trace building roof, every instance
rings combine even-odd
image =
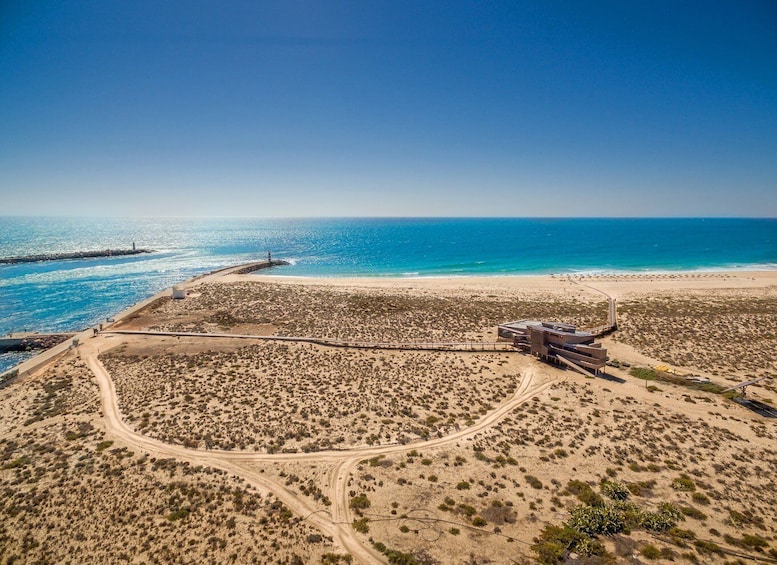
[[[591,333],[577,330],[574,325],[560,322],[544,322],[532,320],[517,320],[519,321],[510,322],[500,325],[500,327],[517,331],[524,331],[530,327],[538,328],[542,331],[559,335],[572,334],[581,337],[595,337]]]

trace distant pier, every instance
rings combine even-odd
[[[272,267],[279,266],[290,265],[289,261],[279,260],[272,260],[253,263],[240,267],[230,273],[233,274],[247,274],[255,271]]]
[[[137,249],[133,247],[132,249],[110,249],[94,251],[85,251],[69,253],[39,254],[4,258],[0,258],[0,264],[14,264],[79,259],[98,258],[128,256],[151,253],[153,250],[145,249]]]

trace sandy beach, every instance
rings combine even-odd
[[[227,271],[186,282],[187,298],[173,301],[166,292],[122,316],[105,331],[0,392],[0,439],[3,525],[0,557],[30,561],[127,562],[408,563],[507,563],[554,562],[553,552],[564,543],[587,561],[722,563],[746,556],[777,559],[777,497],[772,478],[777,467],[775,422],[714,391],[678,381],[637,379],[632,369],[655,369],[719,385],[715,391],[750,379],[771,377],[747,388],[747,396],[773,406],[777,403],[777,271],[586,276],[323,279],[231,274]],[[519,319],[556,320],[591,329],[607,321],[607,295],[618,304],[618,330],[600,340],[611,358],[606,377],[593,379],[546,364],[511,349],[429,351],[421,343],[496,344],[498,323]],[[628,522],[615,533],[571,542],[553,528],[605,507]],[[402,347],[336,347],[299,341],[270,341],[262,337],[309,337],[386,344]]]

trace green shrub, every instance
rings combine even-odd
[[[603,535],[613,535],[622,532],[625,528],[625,522],[622,513],[612,506],[593,507],[589,506],[578,506],[572,509],[568,525],[572,528],[580,532],[590,536]]]
[[[470,483],[466,481],[461,481],[456,485],[456,489],[461,490],[469,490],[470,488]]]
[[[31,462],[30,458],[25,455],[17,458],[10,462],[3,465],[2,469],[14,469],[18,468],[23,467]]]
[[[365,518],[356,519],[353,523],[353,527],[357,532],[361,533],[365,533],[365,534],[369,532],[369,527],[368,525],[369,519],[365,517]]]
[[[606,556],[605,548],[598,540],[594,540],[566,525],[560,526],[547,525],[538,536],[538,541],[532,547],[539,563],[547,565],[552,565],[564,563],[570,553],[574,552],[581,556]]]
[[[734,527],[739,527],[750,522],[750,518],[746,515],[742,513],[735,510],[729,510],[729,521]]]
[[[753,548],[755,549],[767,547],[769,545],[767,541],[763,538],[757,535],[743,534],[741,542],[743,546]]]
[[[473,519],[472,524],[477,527],[483,527],[487,525],[487,521],[481,517],[479,516],[478,516]]]
[[[655,545],[649,544],[640,550],[640,553],[646,558],[652,560],[657,559],[661,557],[661,552]]]
[[[590,485],[582,481],[572,479],[569,481],[566,488],[567,492],[574,495],[582,502],[590,506],[604,506],[604,501],[598,493],[594,492]]]
[[[681,474],[678,478],[674,479],[671,485],[675,490],[688,492],[696,490],[696,486],[693,480],[689,476],[685,474]]]
[[[537,477],[530,475],[525,475],[525,478],[527,482],[528,482],[530,486],[538,490],[543,488],[543,484],[542,483]]]
[[[673,505],[669,503],[660,503],[657,512],[642,512],[641,526],[647,530],[655,532],[664,532],[674,527],[679,520],[683,519],[682,513]]]
[[[683,529],[677,527],[673,527],[667,532],[675,541],[680,540],[692,540],[696,538],[694,531]]]
[[[632,501],[614,501],[610,504],[621,513],[626,526],[626,531],[641,527],[642,519],[642,512]]]
[[[363,510],[368,508],[372,505],[366,494],[360,494],[360,495],[353,497],[350,502],[350,508],[356,510]]]
[[[411,554],[388,548],[382,542],[373,542],[373,546],[387,557],[388,562],[393,565],[421,565],[414,555]]]
[[[622,501],[628,499],[630,492],[627,487],[620,483],[612,481],[604,481],[600,487],[602,493],[610,499]]]
[[[468,517],[471,517],[475,515],[477,511],[476,510],[473,506],[466,504],[463,503],[458,505],[458,509],[461,510],[464,515]]]
[[[683,515],[694,519],[702,521],[707,519],[707,515],[703,512],[691,506],[682,506],[679,508]]]
[[[629,372],[630,375],[640,379],[649,380],[655,380],[656,376],[656,373],[653,369],[637,367],[632,367]]]
[[[651,479],[647,481],[631,482],[625,484],[627,488],[633,495],[638,496],[644,496],[656,485],[656,481]]]
[[[353,559],[351,555],[343,555],[331,553],[325,553],[321,558],[321,565],[337,565],[341,562],[348,564],[352,563]]]
[[[173,512],[167,516],[168,521],[172,522],[186,518],[190,513],[190,508],[182,508]]]
[[[697,502],[697,503],[705,505],[709,505],[710,503],[710,499],[704,493],[700,492],[693,492],[691,496],[693,501]]]
[[[702,540],[696,540],[693,544],[699,553],[704,554],[715,553],[713,554],[723,555],[723,551],[721,549],[716,543],[708,541]]]
[[[113,441],[107,440],[101,442],[97,444],[96,449],[97,452],[103,451],[109,447],[113,445]]]

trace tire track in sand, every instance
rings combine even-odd
[[[357,537],[351,524],[353,519],[349,506],[348,483],[355,465],[367,458],[419,449],[437,448],[468,438],[491,427],[518,406],[566,377],[562,376],[536,384],[536,369],[531,366],[524,370],[518,386],[512,397],[472,425],[445,436],[419,442],[359,448],[342,451],[326,451],[307,453],[272,454],[234,451],[193,449],[156,440],[133,430],[122,417],[114,384],[108,372],[98,358],[99,342],[83,343],[79,351],[98,382],[104,418],[108,431],[128,444],[154,455],[173,457],[194,465],[204,465],[217,468],[244,479],[250,484],[274,495],[296,515],[301,516],[353,556],[356,562],[367,564],[386,562],[384,556],[371,546],[365,544]],[[323,510],[283,484],[268,477],[251,467],[251,463],[267,463],[290,461],[333,464],[328,476],[329,497],[332,502],[331,510]]]

